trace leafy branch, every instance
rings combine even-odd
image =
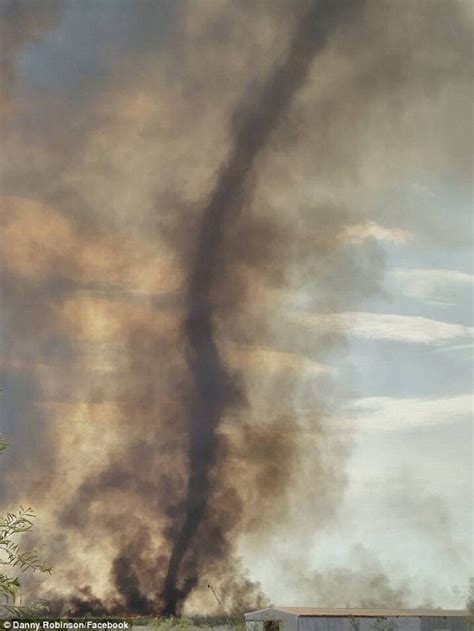
[[[40,559],[35,551],[24,551],[16,540],[16,537],[32,530],[35,515],[32,509],[20,507],[18,513],[7,513],[6,516],[0,518],[0,566],[6,566],[10,568],[14,568],[21,573],[28,571],[46,573],[50,574],[52,570],[48,564]],[[21,584],[18,576],[12,577],[5,573],[0,573],[0,613],[4,613],[17,617],[28,615],[38,614],[45,610],[43,606],[34,604],[27,607],[15,604],[20,591]],[[7,448],[7,441],[0,435],[0,452]]]

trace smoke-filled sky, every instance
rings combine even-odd
[[[211,583],[229,608],[244,609],[266,604],[341,606],[463,606],[473,558],[472,329],[472,3],[448,0],[0,0],[1,137],[1,430],[11,445],[1,462],[1,511],[32,504],[38,515],[34,544],[54,566],[53,576],[26,586],[56,612],[170,613],[215,611],[216,603],[206,584]]]

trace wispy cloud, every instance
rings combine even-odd
[[[445,303],[451,300],[453,290],[459,290],[463,288],[470,290],[474,284],[474,275],[462,271],[446,269],[426,268],[416,268],[412,269],[396,268],[387,273],[387,283],[395,288],[405,295],[432,303]]]
[[[413,427],[430,426],[453,422],[463,417],[469,417],[473,411],[473,397],[470,393],[446,397],[422,398],[367,397],[358,399],[351,403],[347,410],[350,417],[351,426],[370,431],[393,431]],[[347,417],[346,422],[350,422]]]
[[[341,238],[344,242],[359,243],[371,238],[380,241],[386,241],[394,243],[404,244],[412,240],[414,236],[413,233],[408,230],[400,228],[389,228],[381,225],[375,222],[368,222],[351,225],[347,227],[342,233]]]
[[[343,312],[330,314],[302,313],[294,315],[292,320],[305,326],[312,327],[319,333],[337,333],[341,331],[345,331],[354,336],[370,340],[383,340],[387,341],[426,344],[442,343],[453,340],[473,337],[474,328],[459,324],[440,321],[418,316],[364,312]]]
[[[434,349],[434,352],[449,352],[468,351],[472,354],[474,347],[474,342],[470,342],[472,343],[458,344],[446,346]]]

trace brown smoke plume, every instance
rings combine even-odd
[[[390,186],[408,170],[464,173],[470,145],[460,123],[466,107],[468,71],[462,61],[471,47],[462,6],[454,3],[448,22],[458,35],[446,42],[446,15],[438,3],[365,1],[179,2],[117,0],[113,3],[90,3],[94,16],[81,33],[79,52],[65,35],[37,51],[37,66],[63,63],[63,86],[41,76],[26,77],[14,63],[22,44],[40,39],[50,25],[29,5],[28,34],[11,23],[4,32],[19,33],[7,55],[9,111],[3,126],[1,245],[3,430],[12,446],[0,463],[2,505],[32,504],[38,512],[37,547],[56,569],[51,581],[24,583],[36,599],[50,603],[51,614],[147,614],[216,610],[206,582],[214,584],[223,602],[237,610],[262,606],[268,601],[258,582],[259,567],[247,574],[239,546],[271,549],[275,536],[290,534],[302,549],[320,527],[330,524],[343,491],[350,437],[340,432],[332,417],[341,393],[328,358],[344,340],[344,330],[312,331],[293,315],[299,309],[321,313],[352,311],[359,300],[377,290],[384,262],[369,222],[383,223],[382,235],[398,222],[385,208],[372,209],[371,195]],[[88,71],[76,79],[74,61],[94,46],[94,23],[101,25],[99,73]],[[407,231],[420,221],[426,235],[437,234],[432,218],[408,216]],[[79,20],[74,1],[58,3],[69,27]],[[314,580],[329,593],[345,569]],[[389,580],[386,598],[406,598]],[[293,575],[295,583],[312,579]]]
[[[232,383],[231,377],[220,355],[216,339],[213,293],[216,278],[221,272],[219,264],[229,224],[238,220],[246,198],[246,191],[256,159],[265,147],[269,137],[287,111],[296,92],[306,78],[312,61],[337,23],[356,3],[352,0],[314,1],[308,12],[304,13],[293,37],[286,60],[277,70],[250,112],[245,112],[242,120],[235,123],[237,127],[228,160],[218,177],[216,185],[204,210],[202,222],[198,232],[196,254],[192,264],[184,327],[188,350],[188,360],[195,386],[188,414],[188,429],[190,440],[188,484],[186,494],[184,520],[174,542],[164,586],[164,614],[175,615],[189,592],[199,581],[199,565],[195,568],[194,576],[184,578],[183,587],[179,587],[179,574],[183,559],[205,517],[210,493],[210,475],[214,468],[218,446],[216,431],[226,409],[242,397]]]

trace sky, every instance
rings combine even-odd
[[[234,609],[265,602],[305,606],[413,606],[463,608],[474,559],[472,390],[473,308],[472,229],[472,5],[454,0],[351,1],[341,18],[318,17],[328,34],[253,162],[245,166],[242,207],[223,232],[213,268],[211,292],[213,336],[234,393],[219,422],[207,510],[180,570],[197,579],[184,601],[185,611],[215,608],[206,581],[211,581]],[[107,606],[136,611],[160,600],[160,590],[183,512],[189,458],[185,419],[194,395],[185,322],[197,240],[212,193],[246,128],[263,129],[277,105],[267,98],[274,74],[288,57],[293,35],[311,2],[224,0],[1,0],[1,219],[1,431],[11,445],[2,459],[1,507],[31,503],[38,515],[34,542],[54,566],[53,576],[28,586],[39,598],[68,604],[75,595],[86,608],[96,597]]]

